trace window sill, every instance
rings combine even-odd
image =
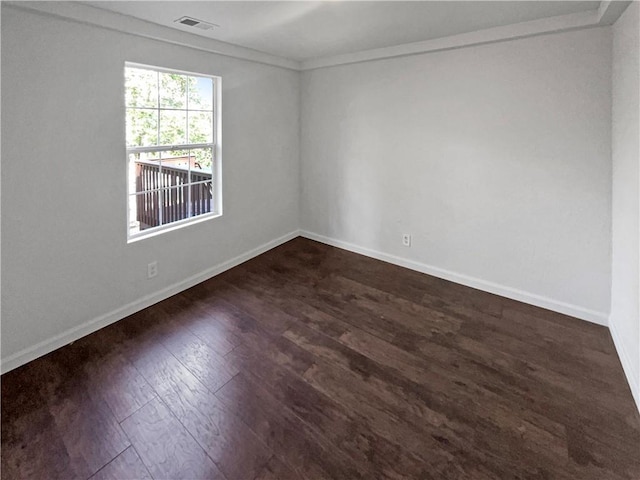
[[[128,235],[127,244],[129,244],[160,235],[172,231],[182,229],[191,225],[217,218],[222,216],[222,213],[209,213],[183,220],[166,225],[152,228],[132,235]]]

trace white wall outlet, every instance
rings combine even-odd
[[[158,263],[159,262],[155,261],[152,262],[148,264],[147,273],[148,279],[150,279],[158,275]]]
[[[402,238],[402,242],[404,246],[410,247],[411,245],[411,234],[403,234]]]

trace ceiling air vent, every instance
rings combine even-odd
[[[200,20],[190,17],[185,16],[173,21],[186,26],[198,28],[204,30],[210,30],[219,26],[217,25]]]

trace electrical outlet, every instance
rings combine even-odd
[[[158,262],[154,261],[150,263],[148,265],[147,273],[148,279],[150,279],[158,275]]]
[[[410,247],[411,245],[411,234],[403,234],[402,238],[402,242],[404,246]]]

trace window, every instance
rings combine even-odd
[[[220,160],[220,78],[211,76],[127,63],[125,69],[126,144],[128,168],[128,239],[132,240],[221,214]]]

